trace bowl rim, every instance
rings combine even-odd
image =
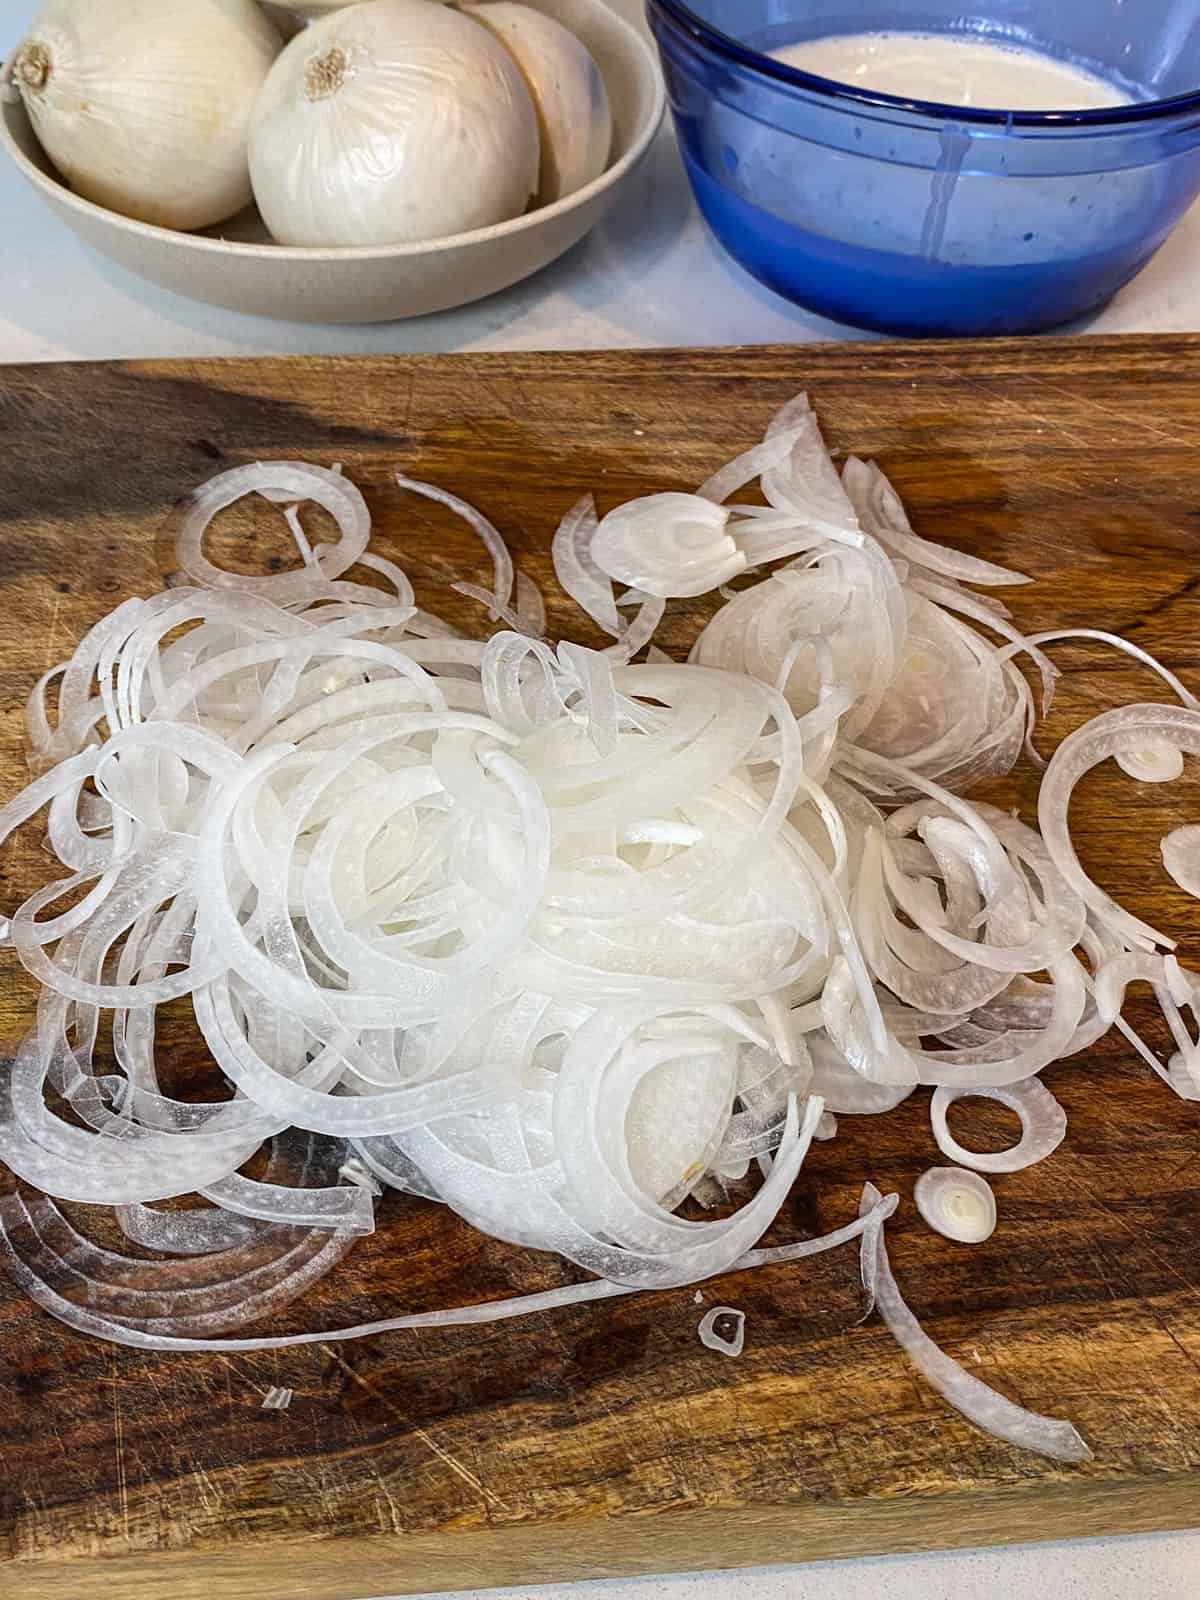
[[[707,22],[681,0],[645,0],[650,16],[659,10],[706,48],[784,85],[818,94],[835,102],[887,112],[899,112],[1008,132],[1097,133],[1148,123],[1156,124],[1200,111],[1200,89],[1178,96],[1108,107],[1063,111],[1010,111],[996,108],[966,107],[864,89],[791,66],[749,48]]]
[[[34,187],[84,217],[101,221],[149,241],[172,243],[220,257],[298,263],[411,259],[506,239],[567,214],[606,193],[641,161],[664,121],[667,89],[653,48],[629,22],[603,0],[596,0],[636,61],[652,91],[650,105],[624,153],[592,181],[565,197],[506,221],[433,239],[386,245],[334,246],[298,246],[222,239],[142,222],[76,195],[60,178],[48,174],[26,156],[17,142],[9,119],[29,115],[10,82],[9,75],[20,41],[0,64],[0,146]]]

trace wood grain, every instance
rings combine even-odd
[[[917,1379],[878,1322],[863,1322],[853,1252],[719,1282],[708,1295],[747,1311],[747,1352],[734,1363],[701,1348],[691,1291],[635,1298],[512,1324],[236,1358],[147,1355],[83,1341],[0,1284],[0,1588],[31,1597],[303,1597],[308,1600],[1167,1526],[1200,1521],[1200,1109],[1174,1100],[1119,1044],[1107,1042],[1047,1075],[1071,1117],[1067,1143],[1041,1167],[997,1181],[1002,1224],[986,1246],[963,1250],[927,1233],[907,1204],[915,1176],[937,1160],[922,1092],[886,1118],[844,1119],[838,1140],[816,1148],[771,1238],[782,1241],[846,1221],[865,1177],[904,1196],[892,1237],[896,1274],[930,1332],[973,1370],[1025,1404],[1074,1419],[1096,1452],[1090,1465],[1067,1470],[978,1435]],[[466,617],[446,575],[484,575],[482,552],[436,507],[415,504],[390,481],[393,468],[449,484],[493,515],[525,569],[544,582],[556,518],[587,488],[606,506],[637,492],[690,487],[757,434],[776,405],[808,386],[833,446],[877,457],[899,485],[921,530],[1035,574],[1037,585],[1010,594],[1022,623],[1118,628],[1200,682],[1200,338],[420,359],[247,361],[0,369],[0,742],[4,799],[22,782],[20,706],[34,679],[122,595],[157,588],[170,557],[164,530],[173,500],[217,468],[267,455],[342,462],[368,495],[380,550],[410,568],[427,603]],[[433,1207],[391,1196],[378,1233],[278,1328],[316,1328],[568,1282],[573,1268],[486,1240]],[[1110,771],[1086,784],[1072,815],[1085,857],[1106,885],[1200,954],[1196,907],[1165,880],[1156,859],[1160,834],[1200,812],[1195,781],[1149,790]],[[1048,739],[1114,701],[1156,695],[1145,672],[1096,646],[1061,648],[1066,675]],[[223,558],[252,566],[286,557],[265,506],[232,515],[219,534]],[[24,838],[0,859],[0,902],[8,906],[45,876],[36,838]],[[31,989],[9,956],[2,959],[0,1038],[10,1042],[28,1018]],[[166,1044],[179,1081],[199,1067],[197,1045],[180,1022]],[[704,610],[701,604],[672,612],[667,640],[683,650]],[[976,1137],[1001,1142],[1005,1115],[971,1114]],[[552,627],[588,639],[568,604],[554,599]],[[1035,777],[1022,771],[1008,792],[1030,817]],[[259,1409],[272,1384],[296,1390],[288,1412]]]

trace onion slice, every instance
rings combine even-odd
[[[862,1234],[862,1278],[879,1314],[913,1364],[944,1399],[981,1430],[1007,1442],[1057,1460],[1072,1463],[1090,1459],[1092,1452],[1073,1425],[1021,1408],[968,1373],[929,1338],[901,1296],[890,1267],[881,1223],[874,1225]],[[880,1194],[870,1183],[863,1188],[862,1206],[871,1211],[879,1204]]]
[[[504,627],[484,641],[419,608],[403,568],[370,552],[367,503],[339,471],[287,461],[239,467],[200,487],[175,516],[177,570],[161,595],[126,601],[40,677],[25,705],[34,781],[0,811],[0,841],[41,814],[47,851],[61,866],[0,924],[0,938],[42,985],[36,1016],[0,1080],[0,1156],[21,1182],[0,1200],[0,1252],[34,1300],[79,1330],[146,1349],[264,1349],[384,1331],[473,1324],[805,1258],[861,1234],[863,1282],[911,1355],[963,1410],[1015,1440],[1076,1460],[1079,1436],[993,1396],[926,1341],[897,1294],[881,1236],[894,1196],[822,1239],[763,1248],[814,1140],[838,1137],[838,1115],[883,1114],[928,1082],[938,1146],[972,1171],[1017,1171],[1057,1147],[1066,1117],[1036,1074],[1117,1026],[1177,1093],[1200,1094],[1200,988],[1158,936],[1090,883],[1072,847],[1067,813],[1075,783],[1103,759],[1165,782],[1200,748],[1200,701],[1137,645],[1097,635],[1158,672],[1183,703],[1124,707],[1076,731],[1048,764],[1041,796],[1042,834],[964,792],[1029,750],[1038,710],[1019,655],[1039,670],[1047,704],[1056,669],[999,600],[963,587],[1021,582],[1021,576],[919,537],[877,467],[833,464],[807,397],[799,396],[696,494],[653,494],[598,515],[586,497],[561,522],[551,551],[561,586],[610,641],[600,650],[546,636],[547,604],[486,515],[442,488],[400,475],[400,487],[448,507],[484,543],[493,581],[450,583]],[[518,1246],[555,1253],[598,1277],[540,1295],[296,1336],[226,1337],[297,1299],[375,1225],[375,1202],[388,1186]],[[273,506],[298,551],[292,570],[244,579],[204,553],[213,519],[247,494]],[[210,1099],[169,1093],[155,1042],[159,1006],[186,997],[212,1061]],[[984,1238],[996,1219],[989,1189],[969,1171],[941,1168],[916,1185],[921,1214],[956,1238]],[[1000,1156],[964,1151],[948,1133],[946,1107],[973,1092],[1017,1109],[1022,1139]],[[1119,1013],[1128,983],[1151,982],[1176,1049],[1165,1068]],[[668,601],[718,589],[725,601],[679,665]],[[131,1253],[90,1241],[57,1202],[110,1205]],[[1200,887],[1200,848],[1185,828],[1163,841],[1163,864],[1184,886]],[[338,535],[317,543],[311,505],[333,517]]]
[[[1059,1103],[1040,1080],[1032,1078],[1008,1086],[968,1088],[937,1087],[931,1101],[931,1123],[937,1147],[950,1160],[978,1172],[1004,1173],[1023,1170],[1043,1160],[1057,1148],[1065,1136],[1067,1119]],[[974,1152],[962,1147],[948,1129],[947,1110],[955,1100],[971,1096],[993,1100],[1016,1113],[1022,1122],[1022,1137],[1011,1149],[998,1153]]]
[[[1160,847],[1164,867],[1174,882],[1187,893],[1200,898],[1200,825],[1187,825],[1176,829],[1162,839]]]
[[[1038,806],[1039,822],[1044,843],[1062,876],[1097,917],[1136,949],[1150,949],[1156,944],[1172,950],[1175,943],[1117,905],[1083,870],[1071,842],[1067,817],[1071,794],[1082,777],[1096,765],[1121,751],[1144,749],[1148,740],[1160,740],[1190,754],[1200,754],[1200,712],[1191,708],[1139,703],[1102,713],[1067,737],[1050,760],[1041,787]]]
[[[1149,738],[1142,744],[1118,751],[1115,758],[1118,766],[1129,776],[1139,781],[1150,783],[1164,783],[1174,781],[1182,775],[1184,764],[1183,755],[1179,748],[1168,740]]]
[[[996,1226],[996,1202],[990,1186],[978,1174],[959,1167],[930,1168],[920,1176],[914,1188],[914,1200],[919,1213],[929,1226],[947,1238],[964,1243],[981,1243],[991,1236]]]
[[[242,1352],[355,1340],[395,1331],[485,1325],[577,1304],[619,1297],[639,1292],[637,1288],[604,1280],[571,1284],[555,1289],[458,1308],[405,1315],[336,1329],[287,1335],[232,1338],[190,1337],[150,1330],[100,1313],[68,1298],[48,1281],[49,1272],[58,1268],[28,1261],[23,1252],[20,1222],[7,1201],[0,1201],[0,1257],[5,1259],[13,1278],[35,1303],[75,1330],[133,1348],[178,1351]],[[873,1190],[874,1198],[854,1220],[829,1234],[790,1245],[751,1250],[735,1264],[735,1271],[804,1259],[866,1235],[894,1212],[898,1196],[880,1196]]]
[[[711,1308],[702,1319],[698,1326],[698,1338],[706,1348],[729,1357],[741,1356],[744,1346],[746,1317],[744,1312],[738,1309],[722,1305]],[[734,1327],[728,1332],[719,1331],[718,1324],[727,1324],[732,1321]]]

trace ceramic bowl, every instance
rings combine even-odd
[[[601,0],[523,0],[566,25],[586,43],[604,75],[615,119],[613,150],[608,170],[584,188],[557,202],[507,222],[434,241],[378,247],[309,248],[274,245],[253,209],[219,227],[192,234],[139,223],[78,197],[65,186],[42,151],[22,105],[17,100],[0,105],[0,144],[47,203],[86,243],[126,269],[159,286],[191,298],[245,313],[307,322],[362,323],[388,321],[446,310],[497,292],[541,269],[579,241],[614,203],[644,157],[664,115],[664,88],[652,49],[641,35]]]

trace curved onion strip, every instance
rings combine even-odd
[[[916,1086],[915,1081],[898,1084],[873,1082],[850,1066],[833,1044],[822,1035],[814,1035],[810,1042],[814,1070],[811,1082],[811,1092],[821,1096],[829,1110],[839,1115],[876,1115],[892,1110],[912,1094]]]
[[[877,465],[850,456],[843,467],[843,482],[862,524],[873,536],[905,558],[928,570],[956,580],[988,586],[1017,585],[1031,582],[1030,577],[922,538],[913,532],[898,494]]]
[[[1009,982],[1008,974],[983,966],[960,963],[946,971],[913,971],[911,940],[908,963],[889,945],[889,932],[894,945],[907,931],[898,924],[888,902],[885,890],[881,834],[874,828],[868,833],[852,904],[856,929],[862,941],[864,953],[876,978],[906,1004],[924,1011],[957,1015],[977,1009],[995,997]]]
[[[484,545],[492,562],[494,571],[493,598],[498,611],[509,608],[512,599],[515,577],[513,563],[504,540],[489,519],[468,503],[438,486],[395,473],[395,481],[403,489],[446,506],[471,527]]]
[[[771,437],[743,452],[708,478],[696,492],[699,497],[710,500],[719,505],[724,504],[730,497],[762,476],[763,472],[786,460],[790,456],[796,442],[807,432],[809,424],[801,421],[797,426],[774,433]]]
[[[57,1256],[29,1259],[20,1247],[25,1210],[16,1196],[0,1201],[0,1255],[6,1259],[12,1277],[35,1303],[75,1330],[138,1349],[229,1352],[290,1348],[301,1345],[348,1341],[400,1330],[483,1325],[581,1303],[639,1293],[637,1287],[601,1280],[466,1307],[407,1315],[326,1331],[254,1338],[191,1337],[151,1331],[129,1322],[108,1318],[72,1301],[50,1285],[42,1268],[57,1267]],[[872,1208],[830,1234],[791,1245],[749,1251],[733,1265],[736,1271],[804,1259],[858,1238],[893,1214],[898,1196],[879,1197]]]
[[[864,1232],[862,1242],[863,1279],[876,1308],[897,1342],[929,1383],[956,1409],[981,1430],[1017,1446],[1062,1461],[1073,1462],[1090,1459],[1092,1452],[1075,1428],[1067,1422],[1046,1417],[1016,1405],[968,1373],[929,1338],[901,1296],[889,1265],[882,1225],[877,1222]],[[862,1206],[873,1210],[879,1203],[879,1192],[869,1183],[863,1190]]]
[[[335,579],[352,566],[366,549],[370,531],[370,517],[360,492],[339,473],[304,463],[279,461],[234,468],[210,480],[185,502],[176,545],[181,570],[203,587],[269,595],[278,602],[297,601],[314,592],[319,582]],[[275,502],[313,502],[320,505],[337,521],[342,538],[337,546],[328,548],[317,568],[267,577],[253,577],[216,568],[201,552],[205,531],[219,511],[254,492]]]
[[[1093,913],[1137,949],[1147,949],[1156,944],[1173,950],[1174,942],[1122,909],[1086,875],[1070,840],[1067,813],[1073,791],[1082,777],[1094,767],[1120,751],[1140,749],[1148,739],[1161,739],[1191,754],[1200,754],[1200,712],[1188,708],[1140,703],[1103,713],[1069,735],[1057,749],[1046,769],[1039,796],[1038,817],[1044,843],[1059,872]]]
[[[353,1245],[353,1235],[317,1232],[302,1236],[265,1268],[254,1268],[237,1277],[223,1278],[217,1286],[207,1283],[192,1293],[197,1309],[176,1298],[189,1292],[178,1290],[165,1297],[150,1296],[138,1312],[123,1312],[118,1308],[129,1303],[129,1291],[116,1291],[116,1309],[108,1315],[94,1307],[104,1304],[107,1297],[98,1278],[73,1266],[79,1247],[73,1243],[58,1251],[47,1234],[59,1214],[49,1201],[36,1202],[43,1215],[29,1209],[18,1194],[0,1201],[1,1248],[7,1253],[16,1278],[38,1302],[83,1331],[100,1333],[102,1328],[118,1328],[123,1336],[118,1342],[139,1343],[144,1348],[172,1348],[179,1339],[192,1340],[258,1319],[288,1304],[327,1274]],[[84,1296],[87,1308],[77,1307],[62,1294],[42,1286],[40,1299],[29,1287],[51,1268],[59,1281],[64,1274]],[[32,1244],[22,1247],[25,1231],[32,1235]],[[74,1315],[63,1314],[68,1306]]]
[[[1106,644],[1146,666],[1158,675],[1173,691],[1184,705],[1194,709],[1200,709],[1200,701],[1186,687],[1173,672],[1134,642],[1102,630],[1076,627],[1052,630],[1029,635],[1020,643],[1012,645],[1000,653],[1005,657],[1023,648],[1024,644],[1039,646],[1051,643],[1076,640],[1089,640]]]
[[[1115,1023],[1157,1074],[1178,1093],[1184,1080],[1200,1082],[1200,1047],[1185,1026],[1180,1007],[1186,1006],[1197,1017],[1197,999],[1194,980],[1179,967],[1172,956],[1165,958],[1139,951],[1110,955],[1098,966],[1093,985],[1097,1010],[1102,1023]],[[1142,981],[1149,983],[1177,1047],[1177,1057],[1171,1058],[1176,1067],[1164,1069],[1154,1054],[1119,1014],[1128,984]]]
[[[139,1203],[115,1208],[121,1230],[130,1241],[146,1249],[177,1255],[212,1255],[247,1244],[261,1237],[266,1225],[213,1208],[205,1212],[160,1212]]]
[[[777,413],[768,426],[765,439],[770,442],[790,434],[795,436],[788,457],[777,466],[766,468],[761,479],[764,496],[772,507],[794,514],[800,525],[829,540],[860,547],[865,542],[852,507],[826,449],[818,423],[806,394],[800,394]]]
[[[564,518],[554,536],[551,551],[556,576],[563,591],[573,599],[588,616],[614,637],[618,637],[622,630],[611,581],[591,557],[591,544],[598,522],[594,498],[589,494],[580,499]]]

